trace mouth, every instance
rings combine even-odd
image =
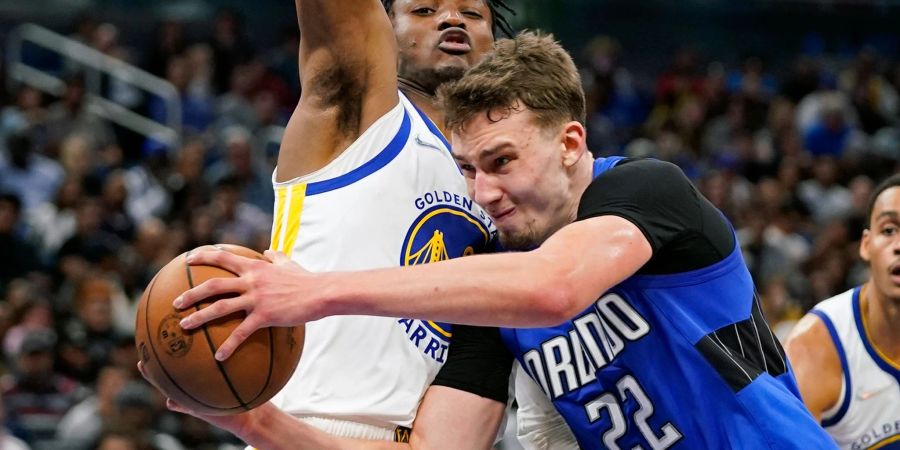
[[[900,285],[900,261],[899,261],[890,266],[889,268],[889,272],[894,283]]]
[[[510,208],[496,213],[488,213],[493,219],[496,225],[497,224],[504,221],[513,215],[515,211],[515,207]]]
[[[443,31],[440,36],[437,48],[446,53],[453,55],[463,55],[469,53],[471,50],[470,39],[468,34],[464,29],[453,27],[455,28],[449,28]]]

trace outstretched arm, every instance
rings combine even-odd
[[[359,272],[315,274],[306,271],[280,253],[266,253],[275,264],[243,258],[224,252],[197,252],[188,257],[189,263],[215,265],[241,275],[235,278],[210,279],[176,299],[176,307],[185,307],[199,300],[224,293],[240,293],[236,297],[220,300],[184,319],[181,326],[189,328],[239,310],[247,311],[248,316],[221,346],[217,358],[224,359],[255,330],[267,326],[288,326],[332,315],[353,314],[415,318],[473,325],[506,326],[551,326],[564,322],[583,310],[609,289],[633,274],[650,259],[652,252],[650,244],[635,224],[616,216],[601,216],[570,224],[551,237],[539,248],[529,252],[470,256],[425,265]]]
[[[299,51],[299,62],[302,91],[300,100],[286,128],[279,154],[277,176],[278,181],[286,181],[319,169],[346,149],[363,131],[398,103],[396,74],[397,46],[391,23],[381,3],[376,0],[295,0],[299,27],[302,34]]]

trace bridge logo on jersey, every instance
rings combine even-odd
[[[557,328],[557,333],[551,338],[544,340],[535,348],[525,351],[522,356],[523,367],[551,399],[556,399],[585,385],[596,379],[596,372],[610,362],[625,349],[627,345],[647,335],[650,331],[650,324],[619,294],[611,293],[602,297],[581,315],[573,320]]]
[[[460,195],[447,192],[436,191],[427,193],[417,198],[415,204],[422,212],[411,224],[403,243],[400,265],[407,266],[431,263],[481,252],[490,241],[491,235],[485,221],[477,216],[472,201]],[[440,363],[444,362],[452,331],[449,324],[411,319],[399,319],[397,323],[403,327],[410,341],[431,358]]]

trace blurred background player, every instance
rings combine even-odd
[[[900,175],[892,175],[876,187],[869,201],[868,226],[863,232],[858,255],[870,266],[869,278],[864,284],[821,302],[800,321],[786,343],[786,350],[794,368],[805,404],[841,447],[847,449],[900,448]]]

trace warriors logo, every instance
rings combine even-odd
[[[431,263],[484,251],[491,239],[491,235],[486,225],[469,211],[454,205],[437,205],[423,211],[410,228],[404,241],[400,264],[406,266]],[[437,361],[443,362],[447,345],[452,334],[450,325],[436,322],[402,319],[398,322],[404,326],[411,340]]]

